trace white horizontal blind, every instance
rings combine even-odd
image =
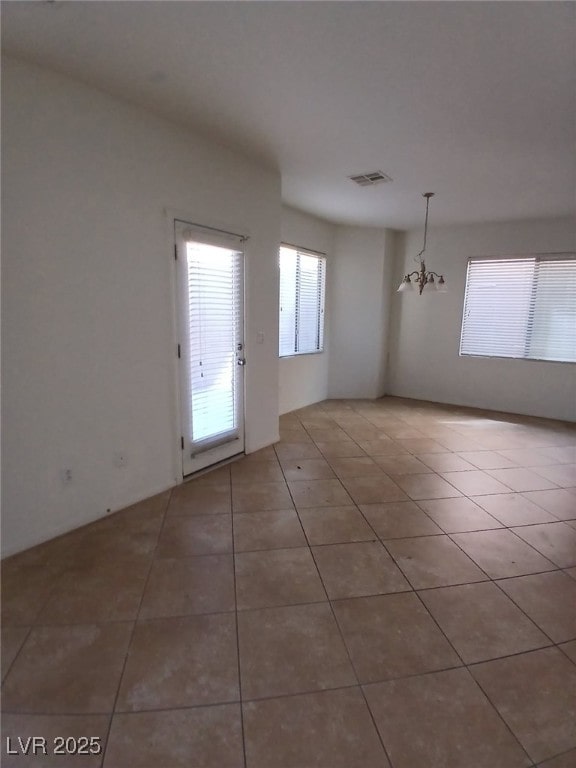
[[[557,258],[535,256],[524,258],[490,259],[471,259],[468,268],[460,348],[460,355],[466,355],[570,361],[576,360],[575,348],[576,338],[576,260],[569,256]]]
[[[280,247],[280,301],[279,324],[279,356],[293,355],[296,350],[296,300],[297,282],[296,278],[297,270],[297,259],[292,248]]]
[[[536,288],[533,295],[528,333],[530,341],[528,351],[528,357],[545,360],[566,361],[576,361],[576,259],[570,260],[566,259],[562,260],[541,259],[536,262]]]
[[[322,256],[312,254],[282,245],[280,252],[280,308],[279,335],[280,341],[279,352],[281,356],[310,353],[322,351],[324,340],[324,312],[326,259]]]
[[[232,438],[237,428],[238,422],[236,388],[237,367],[236,351],[241,339],[242,325],[240,293],[242,282],[242,259],[240,253],[225,248],[198,242],[188,242],[186,246],[189,308],[188,324],[189,340],[189,357],[191,392],[190,430],[193,447],[212,446],[216,440]]]

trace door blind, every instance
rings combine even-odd
[[[213,447],[218,440],[226,440],[234,436],[238,426],[237,402],[237,351],[242,338],[242,316],[239,290],[242,283],[242,261],[241,254],[222,247],[189,241],[186,245],[188,286],[189,357],[191,392],[190,430],[193,447],[200,449],[208,442],[208,447]]]

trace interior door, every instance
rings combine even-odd
[[[183,477],[244,452],[244,375],[243,303],[244,297],[243,264],[244,258],[242,237],[177,221],[175,227],[179,329],[180,400]]]

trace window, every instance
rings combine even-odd
[[[325,257],[287,246],[281,246],[279,259],[280,271],[279,357],[318,352],[323,351],[324,333],[324,306],[326,261]]]
[[[537,255],[532,257],[471,259],[468,266],[460,348],[460,355],[521,358],[566,362],[576,362],[576,254],[559,254],[555,255]]]

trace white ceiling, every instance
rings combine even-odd
[[[431,225],[566,215],[573,211],[576,187],[574,106],[576,3],[566,2],[165,2],[3,2],[3,50],[65,73],[147,107],[281,170],[284,202],[333,221],[405,229],[423,224],[423,191],[437,192],[430,208]],[[349,175],[382,169],[395,180],[389,184],[361,189],[347,179]]]

